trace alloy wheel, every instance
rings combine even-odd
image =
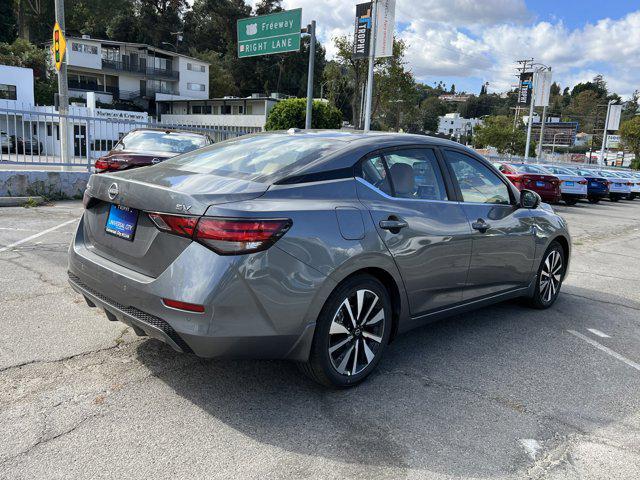
[[[352,376],[362,372],[376,357],[382,346],[385,324],[385,313],[383,303],[376,293],[367,289],[359,289],[348,296],[339,306],[333,317],[329,332],[329,346],[328,351],[332,366],[341,375]]]
[[[543,302],[547,303],[551,302],[554,297],[559,291],[562,278],[562,270],[563,266],[562,257],[559,251],[553,249],[548,255],[545,260],[542,267],[540,276],[539,285],[540,297]]]

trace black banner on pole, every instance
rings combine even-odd
[[[369,56],[370,48],[370,41],[372,18],[372,2],[366,2],[368,3],[356,4],[356,14],[354,32],[353,54],[353,58],[366,58]]]
[[[518,94],[518,105],[528,105],[531,100],[532,95],[533,77],[533,72],[525,72],[520,75],[520,80]]]

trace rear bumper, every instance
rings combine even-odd
[[[562,195],[559,191],[555,192],[537,191],[537,192],[545,203],[557,203],[562,199]]]
[[[158,278],[149,277],[126,268],[100,256],[85,245],[82,220],[69,251],[69,281],[72,288],[85,297],[87,303],[104,309],[109,320],[118,320],[134,328],[138,334],[144,334],[162,341],[178,351],[195,354],[202,357],[307,359],[318,313],[324,303],[326,290],[333,281],[276,247],[260,253],[241,256],[219,256],[194,241]],[[194,313],[168,308],[162,302],[163,297],[206,306],[204,313]]]
[[[585,193],[584,193],[583,193],[562,192],[562,195],[561,193],[562,198],[569,198],[582,199],[587,198],[587,194]]]

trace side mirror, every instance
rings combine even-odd
[[[521,208],[531,209],[535,209],[540,205],[541,201],[541,197],[535,192],[527,189],[523,189],[520,193],[520,199],[519,204]]]

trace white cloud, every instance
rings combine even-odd
[[[526,6],[524,0],[397,0],[398,36],[407,42],[407,63],[419,80],[437,80],[441,77],[474,77],[489,81],[491,90],[504,91],[514,83],[515,61],[521,58],[532,58],[553,67],[554,77],[564,87],[589,79],[596,73],[603,73],[612,89],[626,97],[640,86],[640,9],[616,20],[605,19],[571,30],[560,20],[538,22]],[[331,58],[335,52],[331,39],[339,35],[352,34],[355,5],[359,0],[351,2],[343,0],[283,0],[284,9],[302,8],[304,24],[315,18],[318,25],[318,35]]]

